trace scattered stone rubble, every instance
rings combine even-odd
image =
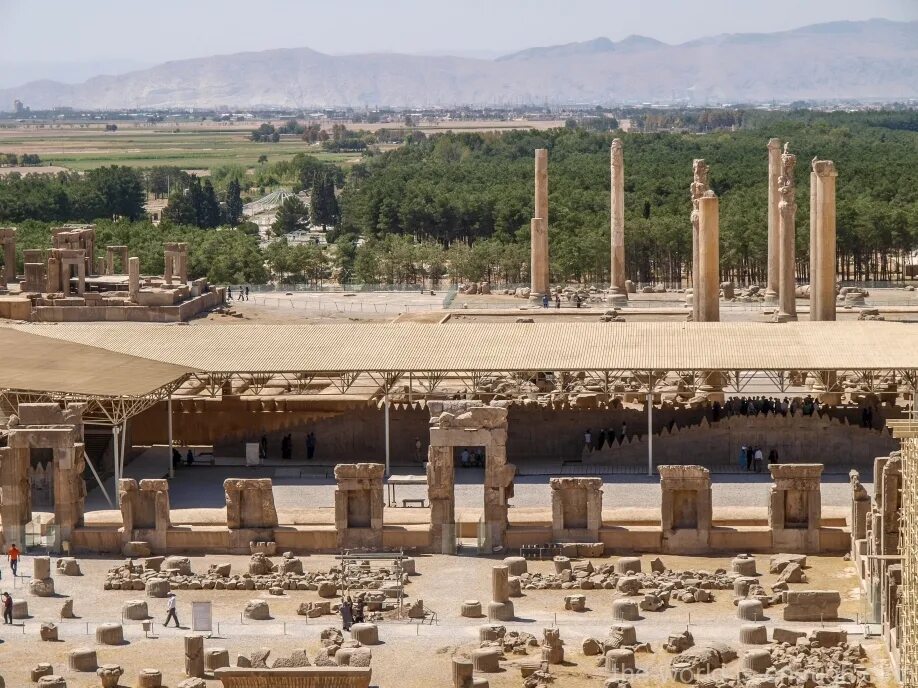
[[[530,649],[539,648],[539,641],[534,635],[521,631],[508,631],[504,625],[488,624],[480,627],[479,631],[480,649],[493,648],[500,649],[504,654],[527,655]]]
[[[332,567],[328,572],[304,571],[302,561],[287,552],[277,564],[260,551],[251,556],[246,574],[232,574],[229,563],[211,565],[206,573],[193,573],[189,559],[181,557],[148,557],[137,563],[130,559],[123,564],[108,570],[103,586],[103,590],[145,590],[150,597],[165,597],[170,590],[224,589],[229,590],[265,590],[274,595],[283,595],[285,591],[313,591],[327,599],[336,598],[344,576],[341,567]],[[349,574],[349,581],[353,587],[355,579],[360,588],[381,591],[372,595],[370,600],[374,605],[391,596],[390,591],[397,574],[387,568],[371,569],[367,566]],[[408,575],[402,574],[403,583],[409,583]],[[383,610],[382,604],[378,610],[371,606],[370,611]]]

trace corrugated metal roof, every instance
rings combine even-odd
[[[62,341],[30,332],[0,327],[0,389],[28,390],[34,392],[62,393],[101,397],[140,397],[151,393],[175,381],[190,371],[187,367],[156,361],[76,343]]]
[[[631,323],[467,323],[446,325],[353,323],[310,325],[286,324],[198,324],[187,326],[123,323],[10,325],[17,330],[179,366],[208,372],[489,371],[540,370],[676,370],[895,369],[918,368],[918,325],[887,322],[713,323],[635,322]]]

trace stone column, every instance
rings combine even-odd
[[[622,141],[617,138],[612,141],[610,166],[611,174],[611,196],[610,200],[611,214],[611,254],[610,295],[608,300],[610,304],[621,304],[628,301],[626,284],[624,237],[624,175],[622,150],[623,146]]]
[[[184,668],[186,676],[191,677],[203,678],[205,674],[204,650],[203,646],[204,637],[200,635],[188,635],[184,637],[184,647],[185,663]]]
[[[719,202],[714,192],[709,190],[699,199],[698,268],[699,284],[693,299],[697,304],[699,322],[719,322]]]
[[[816,288],[816,257],[818,253],[817,240],[817,184],[815,171],[811,170],[810,175],[810,191],[809,206],[810,210],[809,225],[809,258],[810,262],[809,271],[809,296],[810,320],[814,320],[819,309],[818,305],[819,297]]]
[[[794,174],[796,156],[787,152],[788,144],[785,143],[784,152],[781,157],[782,171],[779,181],[780,202],[779,207],[780,260],[779,311],[775,319],[783,322],[797,320],[795,293],[796,288],[795,277],[795,222],[797,206],[795,197],[796,189]]]
[[[836,296],[835,292],[836,274],[836,186],[837,171],[832,161],[824,160],[813,160],[811,180],[816,193],[811,192],[811,218],[811,231],[815,231],[815,237],[811,237],[811,251],[815,248],[815,253],[810,256],[811,285],[810,289],[811,309],[811,320],[832,321],[836,320]]]
[[[547,223],[545,219],[537,217],[531,219],[531,283],[530,300],[541,302],[543,295],[547,294],[550,288],[549,281]]]
[[[767,282],[764,303],[777,304],[780,287],[780,254],[779,205],[780,197],[778,181],[780,176],[781,164],[781,143],[779,138],[771,138],[767,143],[768,155],[768,211],[767,215],[768,229],[768,253]]]
[[[174,257],[174,252],[165,249],[164,254],[164,281],[167,286],[171,286],[174,267],[173,265]]]
[[[534,215],[531,226],[531,288],[530,299],[534,301],[541,301],[543,295],[548,293],[549,285],[548,224],[548,149],[535,149],[535,172]]]
[[[138,299],[140,288],[140,265],[138,257],[129,257],[128,262],[129,288],[129,297],[132,301],[136,302]]]
[[[6,288],[9,283],[15,281],[16,273],[16,228],[0,228],[0,241],[3,245],[4,258],[3,259],[3,271],[1,276],[0,288]]]
[[[696,323],[699,319],[699,262],[700,258],[699,239],[699,201],[708,189],[708,175],[709,169],[704,159],[694,159],[693,164],[693,181],[690,187],[690,191],[692,202],[691,222],[692,228],[692,318]]]

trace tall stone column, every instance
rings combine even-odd
[[[810,193],[809,258],[810,262],[809,271],[809,279],[810,285],[809,296],[810,316],[811,320],[815,319],[815,314],[819,309],[818,303],[819,299],[815,285],[816,279],[816,257],[818,253],[817,238],[817,184],[815,171],[811,170],[810,175]]]
[[[811,247],[815,247],[815,254],[811,256],[811,278],[810,299],[817,298],[815,307],[811,304],[811,320],[832,321],[836,320],[836,296],[835,292],[836,274],[836,183],[837,173],[833,161],[823,160],[814,160],[812,164],[812,179],[815,189],[815,202],[811,207],[811,215],[815,216],[815,222],[811,224],[815,230],[815,243],[811,238]]]
[[[128,262],[129,288],[129,297],[132,301],[136,302],[138,299],[140,288],[140,263],[138,257],[129,257]]]
[[[548,293],[549,277],[548,234],[548,149],[535,149],[535,192],[534,215],[531,227],[531,290],[530,299],[534,301],[541,301],[543,295]]]
[[[543,295],[548,293],[550,287],[549,280],[547,222],[544,218],[537,217],[531,219],[531,279],[530,300],[541,302]]]
[[[612,141],[610,152],[611,188],[610,204],[611,208],[611,263],[609,304],[628,302],[626,284],[624,237],[624,174],[622,150],[623,146],[622,141],[617,138]]]
[[[696,322],[700,320],[699,315],[699,285],[700,281],[699,264],[700,255],[699,240],[699,202],[708,189],[708,177],[709,169],[704,159],[694,159],[693,164],[693,181],[690,187],[692,203],[691,222],[692,228],[692,319]]]
[[[781,157],[782,171],[779,180],[780,201],[779,206],[780,262],[779,311],[775,319],[783,322],[797,320],[795,293],[795,221],[797,208],[795,195],[796,189],[794,171],[797,157],[788,152],[788,144],[785,142],[784,151]]]
[[[719,322],[719,200],[713,191],[708,190],[698,201],[699,228],[698,235],[698,267],[699,285],[694,295],[698,310],[698,322]]]
[[[767,282],[764,303],[777,304],[780,287],[780,258],[779,207],[780,195],[778,182],[781,168],[781,143],[779,138],[771,138],[767,143],[768,155],[768,210],[767,214],[768,230],[768,253]]]

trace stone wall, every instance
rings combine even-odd
[[[774,482],[770,491],[769,516],[769,525],[776,548],[782,551],[805,553],[815,553],[820,551],[821,503],[820,478],[824,467],[820,464],[772,464],[769,468]]]
[[[360,464],[337,464],[334,472],[337,485],[335,492],[335,525],[338,547],[342,549],[364,548],[374,550],[383,549],[383,515],[384,507],[383,480],[385,468],[384,464],[362,463]]]
[[[658,467],[661,489],[661,527],[663,539],[663,551],[675,553],[698,553],[708,551],[710,547],[710,532],[712,525],[712,498],[710,472],[705,468],[695,465],[665,465]]]
[[[281,395],[275,398],[237,398],[185,401],[173,400],[174,437],[190,444],[214,444],[218,455],[244,457],[246,442],[257,442],[263,432],[268,435],[269,455],[280,457],[280,439],[289,432],[292,436],[293,459],[305,459],[305,435],[315,431],[318,443],[315,460],[320,463],[378,461],[384,457],[384,411],[361,401],[345,402]],[[814,417],[734,416],[712,424],[705,409],[654,408],[654,453],[657,464],[680,464],[687,452],[699,457],[697,462],[710,467],[736,463],[740,446],[751,443],[778,450],[781,461],[813,461],[848,471],[852,464],[868,464],[874,457],[891,452],[898,446],[887,431],[858,428],[858,407],[839,408]],[[591,462],[638,467],[646,465],[646,412],[634,409],[593,410],[551,409],[511,405],[508,410],[507,444],[508,460],[520,466],[532,461],[582,459]],[[429,412],[420,404],[393,404],[390,411],[391,449],[395,464],[420,463],[427,458]],[[132,431],[135,444],[148,445],[163,443],[166,429],[165,403],[144,413]],[[623,444],[583,454],[583,433],[589,427],[596,441],[601,428],[620,433],[623,420],[629,437]],[[884,407],[883,413],[899,416],[899,411]],[[420,453],[415,447],[416,438],[422,442]]]
[[[603,482],[601,478],[565,477],[565,478],[550,478],[552,514],[552,534],[555,542],[565,542],[595,543],[599,541],[599,531],[602,525],[602,486]]]
[[[167,549],[167,533],[171,524],[169,498],[169,485],[167,479],[146,479],[138,481],[131,479],[121,479],[119,485],[121,510],[123,525],[123,543],[135,541],[143,541],[148,543],[153,553],[165,553]]]

